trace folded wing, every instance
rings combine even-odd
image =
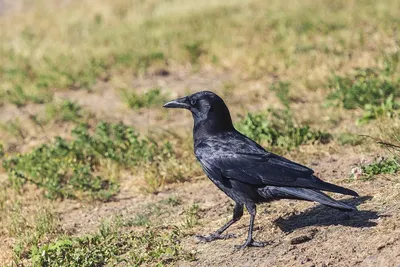
[[[351,190],[325,182],[313,175],[314,171],[309,168],[272,153],[257,151],[262,153],[245,153],[219,147],[215,150],[215,145],[211,144],[203,143],[196,148],[196,155],[200,162],[209,169],[219,170],[222,176],[228,179],[234,179],[249,184],[262,187],[268,185],[274,186],[297,187],[315,189],[334,192],[356,196],[358,194]]]

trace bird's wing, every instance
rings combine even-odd
[[[260,151],[253,151],[250,153],[238,152],[231,149],[220,144],[216,145],[212,143],[203,143],[196,147],[196,155],[201,164],[209,168],[218,169],[225,178],[238,180],[245,183],[256,185],[269,185],[302,186],[305,184],[313,182],[313,170],[272,153]]]
[[[260,146],[253,141],[241,135],[235,134],[223,138],[213,139],[207,139],[198,143],[195,147],[195,153],[203,168],[209,177],[213,179],[220,177],[228,179],[232,179],[258,187],[262,187],[267,185],[289,187],[298,187],[314,189],[339,193],[348,195],[359,196],[355,191],[322,181],[317,177],[313,175],[313,170],[302,165],[291,161],[282,157],[266,151]]]

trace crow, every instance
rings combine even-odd
[[[222,99],[214,93],[209,91],[202,91],[165,103],[164,108],[181,108],[190,110],[194,120],[193,134],[195,155],[209,179],[222,191],[235,202],[233,218],[215,232],[207,236],[198,236],[201,240],[206,242],[233,237],[233,235],[223,235],[221,234],[242,217],[244,205],[250,215],[250,220],[247,239],[243,245],[235,247],[242,248],[251,246],[262,247],[267,243],[254,241],[252,236],[256,210],[256,204],[281,199],[291,199],[311,201],[315,201],[330,207],[345,211],[356,210],[351,206],[337,201],[320,191],[326,191],[355,196],[359,196],[356,192],[336,185],[325,182],[313,175],[314,170],[267,151],[254,141],[243,135],[234,128],[229,110]]]

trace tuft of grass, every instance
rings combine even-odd
[[[245,118],[238,122],[236,126],[239,131],[256,141],[264,143],[272,147],[283,148],[281,149],[290,150],[303,144],[312,143],[326,143],[330,141],[332,135],[321,131],[311,129],[308,125],[304,126],[300,126],[295,123],[288,110],[283,111],[270,109],[265,113],[256,113],[258,114],[248,113]]]
[[[382,158],[370,164],[369,164],[361,166],[362,171],[363,175],[366,179],[371,179],[373,176],[381,174],[393,174],[399,171],[400,170],[400,166],[399,162],[397,158]]]
[[[180,244],[180,240],[182,233],[178,228],[174,227],[167,231],[152,229],[140,232],[128,231],[119,226],[115,223],[103,223],[97,233],[79,237],[64,237],[45,245],[33,247],[31,252],[32,256],[32,262],[34,266],[92,266],[115,265],[122,264],[136,266],[143,265],[162,266],[165,264],[170,264],[179,260],[194,260],[194,254],[183,249]]]
[[[185,212],[184,227],[187,228],[192,228],[196,225],[198,224],[199,216],[199,214],[198,213],[200,208],[198,204],[194,203],[196,204],[191,205],[187,210],[186,208]]]
[[[169,205],[174,207],[177,206],[181,205],[182,204],[182,200],[178,197],[174,196],[170,196],[169,198],[163,201],[165,203]]]
[[[188,53],[191,64],[195,65],[196,64],[197,64],[200,57],[205,52],[202,48],[202,43],[200,42],[192,42],[194,43],[189,43],[184,45],[184,47]]]
[[[270,90],[276,93],[276,95],[280,100],[285,107],[286,108],[288,109],[290,104],[289,93],[290,83],[288,82],[284,82],[280,81],[275,83],[274,83],[270,86]]]
[[[136,226],[148,226],[150,223],[149,216],[148,216],[145,214],[136,214],[135,218],[130,222],[131,225]]]
[[[130,108],[135,109],[139,109],[145,107],[149,107],[161,105],[166,101],[167,97],[166,95],[162,93],[160,89],[156,88],[156,89],[149,90],[149,91],[143,94],[138,94],[135,92],[129,92],[128,90],[124,89],[121,90],[121,94],[124,100],[128,105]]]
[[[18,137],[20,140],[24,140],[26,137],[27,136],[26,129],[24,129],[19,119],[17,118],[16,120],[5,123],[0,122],[0,129],[4,131],[9,133],[10,135]]]
[[[20,85],[16,85],[12,90],[8,90],[2,93],[0,91],[0,99],[3,99],[2,98],[7,102],[13,103],[14,104],[19,107],[25,106],[26,104],[30,103],[41,104],[49,102],[52,100],[52,95],[50,92],[41,90],[37,91],[33,91],[31,90],[25,89]]]
[[[393,96],[392,94],[391,94],[380,105],[366,104],[364,106],[364,112],[361,118],[356,121],[360,124],[363,124],[375,119],[383,117],[392,118],[398,118],[400,114],[400,102],[396,101]]]
[[[5,223],[9,235],[15,237],[15,242],[13,246],[14,263],[18,265],[24,258],[29,257],[29,252],[31,248],[37,246],[45,239],[62,232],[58,219],[51,211],[45,208],[39,208],[32,218],[22,216],[22,207],[16,202],[10,212],[10,217]]]
[[[337,141],[340,145],[349,145],[356,146],[362,144],[363,140],[363,137],[360,136],[355,134],[349,133],[341,133],[336,137]]]
[[[372,69],[357,69],[355,75],[339,76],[335,76],[329,85],[335,89],[328,95],[327,100],[333,102],[333,104],[337,106],[341,105],[346,109],[362,108],[367,104],[375,105],[380,104],[389,96],[397,93],[396,85],[387,80],[387,77],[383,75],[376,70]]]
[[[2,143],[0,143],[0,160],[5,154],[4,148]]]
[[[82,117],[82,110],[80,106],[76,103],[72,101],[68,100],[65,100],[58,104],[52,103],[51,103],[46,106],[46,121],[53,120],[63,122],[71,121],[74,122],[79,122],[79,121]]]
[[[396,98],[400,96],[400,79],[395,80],[392,69],[396,66],[392,66],[383,70],[370,68],[364,69],[357,69],[355,74],[343,76],[336,76],[330,81],[330,87],[334,89],[327,96],[327,105],[343,106],[346,109],[352,109],[359,108],[364,111],[362,117],[356,122],[361,123],[365,123],[382,116],[394,117],[399,111],[400,107],[400,103],[396,101]]]

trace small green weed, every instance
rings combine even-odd
[[[167,97],[166,95],[162,93],[160,89],[153,89],[143,94],[138,94],[134,92],[131,92],[125,89],[123,89],[122,91],[121,89],[121,94],[124,100],[128,105],[130,108],[137,109],[145,107],[157,106],[162,104],[166,101]]]
[[[330,134],[320,131],[313,130],[308,126],[299,126],[295,123],[288,110],[282,111],[269,109],[267,113],[260,113],[256,114],[248,113],[245,118],[236,124],[237,129],[244,134],[256,141],[259,142],[265,143],[271,146],[290,150],[302,144],[311,143],[327,143],[331,138]]]
[[[80,106],[76,103],[72,101],[68,100],[64,100],[62,103],[58,104],[51,103],[46,106],[46,121],[52,120],[64,122],[68,121],[77,122],[78,122],[81,117],[82,119],[82,111]]]
[[[165,203],[171,206],[178,206],[182,204],[182,200],[178,197],[174,196],[171,196],[167,199],[162,201]]]
[[[198,215],[199,210],[199,206],[198,204],[194,204],[185,210],[185,214],[184,227],[187,228],[193,228],[194,226],[198,224],[199,214]]]
[[[400,102],[394,100],[393,95],[390,95],[386,100],[379,105],[366,104],[364,107],[364,112],[361,118],[357,120],[357,123],[362,124],[366,123],[372,120],[376,119],[380,117],[394,118],[400,115]]]
[[[131,221],[131,225],[136,226],[146,226],[150,224],[150,221],[148,216],[144,214],[137,214],[133,220]]]
[[[185,44],[184,46],[189,55],[190,61],[193,65],[197,64],[200,57],[204,52],[204,51],[201,46],[203,44],[200,42],[195,42],[193,43]]]
[[[388,159],[390,158],[382,158],[370,164],[361,166],[362,171],[363,175],[367,179],[369,179],[374,176],[380,174],[393,174],[400,170],[400,165],[398,159],[396,158]]]
[[[337,142],[341,145],[346,145],[348,144],[354,146],[359,145],[363,142],[363,138],[360,136],[355,134],[347,133],[342,133],[337,136]]]
[[[288,95],[289,93],[290,83],[288,82],[284,82],[280,81],[276,83],[274,83],[270,86],[270,90],[276,93],[276,95],[280,100],[285,107],[285,108],[289,108],[290,100]]]

